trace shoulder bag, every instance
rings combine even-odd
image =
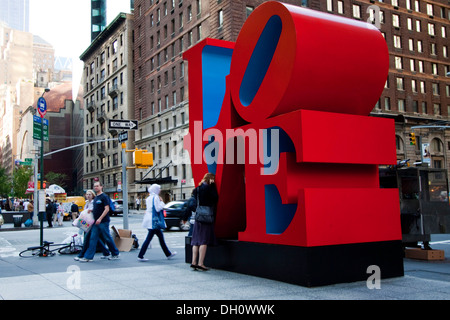
[[[152,229],[165,229],[166,227],[165,221],[164,219],[164,215],[162,210],[158,212],[159,211],[156,211],[154,203],[155,197],[153,197],[152,213]]]
[[[195,221],[198,222],[206,224],[212,224],[214,221],[214,212],[213,207],[209,206],[200,206],[199,199],[200,193],[200,189],[197,189],[197,207],[195,213]]]

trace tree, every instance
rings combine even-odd
[[[49,172],[45,175],[45,179],[47,182],[47,186],[54,184],[55,184],[63,188],[67,188],[65,187],[67,186],[65,182],[68,178],[67,175],[62,173]]]
[[[14,171],[12,182],[13,190],[13,196],[18,198],[22,198],[25,197],[25,193],[28,187],[28,183],[30,179],[33,174],[33,170],[29,167],[16,167]]]
[[[11,181],[11,177],[7,175],[6,171],[5,169],[0,167],[0,197],[3,198],[7,198],[11,190],[12,185]]]

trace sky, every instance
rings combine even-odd
[[[55,56],[79,57],[90,44],[90,0],[30,0],[30,32],[41,37],[55,48]],[[130,12],[130,0],[107,0],[107,25],[121,12]]]
[[[80,83],[83,64],[79,59],[80,55],[89,47],[91,41],[90,28],[90,0],[30,0],[30,32],[35,35],[39,36],[54,47],[55,51],[55,56],[67,57],[73,59],[73,83]],[[130,0],[107,0],[107,26],[121,12],[130,13]],[[74,88],[74,94],[78,89]]]

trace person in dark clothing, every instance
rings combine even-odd
[[[46,219],[48,223],[48,227],[53,227],[52,221],[53,221],[54,206],[49,198],[47,198],[46,201]]]
[[[209,269],[204,265],[204,261],[208,245],[214,245],[216,241],[214,230],[214,224],[208,224],[197,221],[195,221],[191,243],[192,249],[192,261],[191,268],[207,271]],[[211,173],[207,173],[199,184],[199,185],[193,192],[193,196],[197,199],[200,206],[209,206],[215,209],[218,199],[218,195],[215,183],[215,175]]]
[[[74,202],[72,202],[71,207],[71,214],[73,222],[78,216],[79,214],[79,209],[78,205]]]
[[[191,196],[188,200],[187,204],[182,220],[185,225],[188,220],[189,220],[190,224],[190,228],[189,230],[188,237],[192,237],[195,221],[194,222],[195,211],[197,206],[197,202],[196,197],[195,198],[193,191],[191,195]],[[192,190],[195,191],[196,189]]]

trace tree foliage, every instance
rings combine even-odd
[[[16,167],[14,171],[12,182],[13,190],[13,196],[19,198],[23,198],[25,197],[25,193],[28,187],[28,183],[30,179],[33,174],[33,170],[29,167]]]
[[[11,191],[12,183],[11,181],[11,177],[7,174],[5,169],[1,167],[0,168],[0,196],[1,198],[5,198],[8,196]]]
[[[66,188],[67,186],[65,182],[68,178],[67,175],[62,173],[49,172],[45,175],[45,179],[47,182],[47,186],[54,184],[55,184],[63,188]]]

